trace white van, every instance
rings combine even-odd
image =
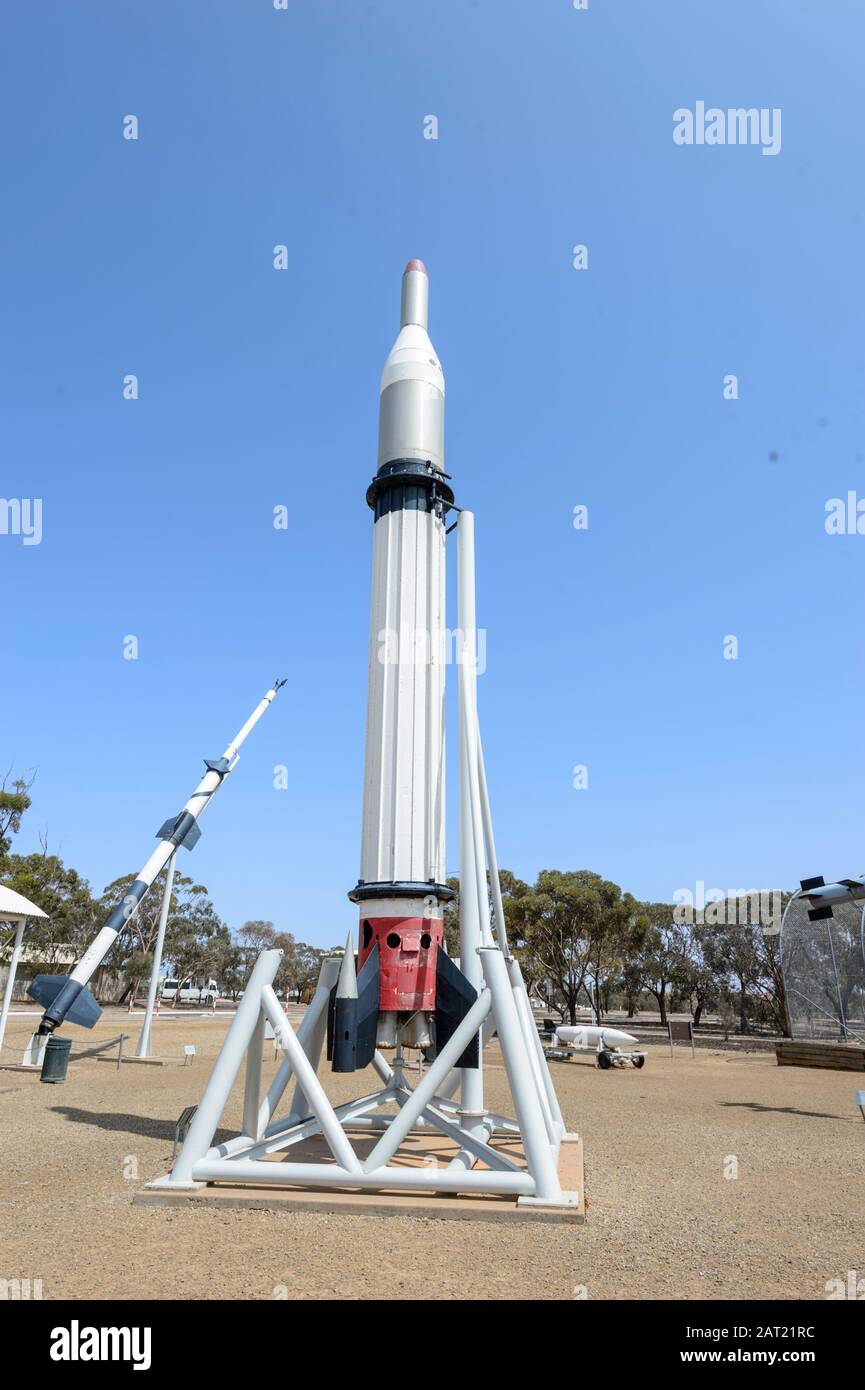
[[[213,1006],[219,995],[219,987],[217,982],[211,978],[206,983],[194,984],[190,976],[181,982],[175,978],[168,978],[163,981],[160,991],[160,999],[164,1002],[196,1003],[208,1007]]]

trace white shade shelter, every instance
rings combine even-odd
[[[22,895],[8,887],[0,884],[0,927],[14,927],[15,931],[14,939],[0,1016],[0,1048],[2,1048],[22,946],[24,931],[27,925],[35,919],[46,919],[47,915],[43,910]]]

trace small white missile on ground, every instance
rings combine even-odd
[[[165,822],[158,832],[159,843],[132,884],[123,901],[112,912],[101,930],[69,976],[38,975],[28,987],[27,994],[46,1009],[35,1036],[50,1035],[64,1020],[87,1027],[93,1027],[101,1013],[101,1008],[86,986],[89,980],[134,914],[156,878],[179,847],[191,850],[200,838],[199,818],[238,760],[240,747],[270,705],[285,681],[278,679],[265,695],[219,759],[205,760],[206,773],[179,813]]]
[[[583,1048],[594,1051],[599,1048],[612,1049],[636,1045],[638,1041],[633,1035],[621,1030],[597,1026],[572,1025],[564,1025],[556,1028],[556,1038],[574,1048]]]
[[[638,1039],[623,1030],[595,1025],[560,1025],[555,1030],[556,1045],[545,1049],[546,1055],[552,1058],[565,1059],[573,1053],[595,1054],[598,1068],[605,1069],[630,1065],[638,1069],[644,1065],[646,1054],[637,1047]]]

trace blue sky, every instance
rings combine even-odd
[[[447,374],[447,458],[460,502],[476,511],[479,620],[488,633],[480,702],[501,864],[530,879],[543,867],[596,869],[641,897],[669,899],[678,887],[786,887],[805,874],[846,875],[865,868],[858,789],[863,747],[862,537],[825,534],[825,502],[864,487],[862,251],[865,143],[858,92],[865,21],[859,4],[612,0],[575,12],[569,0],[340,1],[203,0],[30,5],[7,5],[1,82],[4,138],[2,496],[43,499],[42,544],[0,534],[3,601],[2,765],[39,770],[18,850],[37,849],[39,831],[96,889],[143,863],[157,831],[278,674],[289,679],[204,821],[192,868],[232,928],[258,916],[325,946],[342,939],[356,912],[344,898],[358,871],[371,541],[364,491],[374,469],[379,373],[398,326],[399,276],[408,257],[423,257],[431,274],[431,335]],[[782,151],[673,144],[673,110],[696,104],[782,109]],[[456,775],[450,777],[449,868],[457,871]],[[139,400],[121,398],[126,373],[139,375]],[[139,116],[139,140],[121,138],[125,115]],[[572,269],[576,243],[589,247],[589,270]],[[124,635],[139,637],[139,660],[123,660]],[[288,269],[273,270],[272,247],[288,246]],[[722,398],[727,373],[739,377],[739,400]],[[289,767],[288,790],[273,789],[274,765]],[[588,790],[572,788],[574,765],[588,766]],[[723,659],[725,635],[739,638],[739,660]],[[577,504],[589,506],[588,530],[571,525]],[[277,504],[289,509],[287,531],[271,526]],[[422,138],[428,114],[439,118],[439,139]]]

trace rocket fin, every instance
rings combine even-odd
[[[368,1066],[375,1052],[380,993],[379,978],[379,955],[377,945],[372,949],[358,976],[356,972],[353,944],[350,936],[340,971],[339,981],[331,993],[328,1015],[327,1056],[334,1072],[351,1072]]]
[[[328,1062],[333,1062],[335,1025],[335,1016],[336,986],[333,986],[330,991],[327,1011],[326,1032],[326,1058]]]
[[[477,992],[453,961],[440,948],[436,954],[436,1051],[441,1051],[477,1000]],[[457,1068],[477,1068],[479,1064],[479,1041],[476,1035],[455,1064]]]
[[[331,990],[328,1004],[326,1052],[327,1060],[333,1062],[333,1071],[353,1071],[355,1066],[345,1064],[353,1061],[353,1054],[356,1025],[357,982],[353,941],[349,932],[344,950],[337,983]],[[337,1022],[337,1010],[339,1006],[339,1026]]]
[[[72,1002],[65,1009],[63,1021],[88,1028],[92,1028],[100,1018],[103,1010],[87,987],[74,982],[66,975],[51,975],[39,974],[27,987],[28,996],[47,1010],[53,1004],[62,991],[66,991],[71,997]]]
[[[180,812],[176,816],[168,818],[162,825],[157,833],[157,838],[163,840],[171,840],[176,847],[181,847],[190,850],[195,846],[201,837],[201,830],[195,818],[188,812]]]
[[[808,919],[812,922],[828,919],[833,919],[834,915],[831,905],[826,906],[814,909],[808,910]]]
[[[380,971],[379,950],[377,942],[366,960],[357,978],[358,1005],[357,1010],[357,1032],[356,1067],[360,1069],[370,1065],[375,1054],[380,1000]]]
[[[824,876],[821,875],[805,879],[800,881],[800,889],[804,894],[815,888],[825,886]]]

